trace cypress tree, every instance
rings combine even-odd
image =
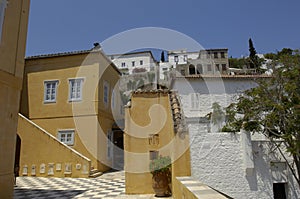
[[[257,68],[258,66],[258,59],[256,54],[256,50],[255,50],[251,37],[249,40],[249,48],[250,56],[249,54],[250,62],[250,68]]]
[[[163,52],[162,50],[161,55],[161,62],[165,62],[164,50]]]

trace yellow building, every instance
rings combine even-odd
[[[93,173],[106,171],[113,165],[112,151],[112,137],[118,137],[122,132],[118,130],[118,135],[112,136],[112,127],[115,126],[116,121],[122,119],[122,114],[118,88],[117,84],[119,79],[120,73],[117,69],[102,52],[98,45],[91,50],[35,56],[26,58],[24,79],[19,120],[19,124],[18,133],[20,137],[20,175],[27,176],[87,177],[92,169]]]
[[[183,119],[183,115],[181,110],[180,101],[176,92],[171,92],[167,90],[141,90],[139,89],[132,93],[130,105],[125,108],[125,128],[124,132],[125,166],[125,174],[126,194],[148,194],[153,193],[152,184],[152,176],[149,170],[150,161],[161,155],[170,157],[172,161],[172,181],[175,181],[175,177],[182,176],[191,176],[191,174],[189,140],[189,135]],[[174,183],[172,187],[174,191]]]
[[[25,48],[26,42],[27,28],[29,9],[29,0],[9,0],[9,4],[6,0],[0,0],[0,103],[0,126],[1,124],[0,133],[0,159],[1,163],[0,170],[0,194],[1,198],[12,198],[13,192],[13,186],[14,182],[13,178],[15,149],[16,142],[17,122],[18,116],[20,95],[22,86],[24,63]]]

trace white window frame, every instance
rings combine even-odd
[[[108,82],[107,81],[103,81],[103,102],[106,108],[107,106],[108,108],[109,100],[109,89],[110,87]]]
[[[124,63],[123,61],[121,64],[121,67],[125,67],[126,65],[125,61]]]
[[[72,146],[74,145],[75,137],[75,130],[73,129],[66,129],[62,130],[59,130],[57,134],[57,139],[61,142],[62,142],[67,145]],[[68,138],[68,135],[70,135],[69,138],[70,136],[70,140],[66,139]]]
[[[69,101],[72,102],[77,101],[81,101],[82,99],[82,94],[84,78],[71,78],[73,79],[69,79]],[[73,97],[73,93],[72,84],[70,83],[74,82],[75,88],[74,87],[75,97]],[[79,81],[80,83],[79,88],[77,84]],[[79,92],[79,96],[78,97],[77,92]]]
[[[174,57],[174,62],[178,63],[179,61],[179,57],[180,56],[176,55]]]
[[[56,102],[57,95],[57,91],[59,80],[45,80],[44,83],[44,103],[52,103]],[[50,90],[48,94],[47,90],[48,92],[48,88],[47,85],[51,85],[51,87],[49,89]],[[53,87],[54,85],[54,89]]]
[[[2,34],[3,30],[2,32],[4,20],[5,16],[4,18],[5,14],[5,10],[7,6],[7,0],[0,0],[0,45],[1,43]]]
[[[111,91],[112,89],[111,102],[111,106],[113,110],[115,107],[115,91],[112,87]]]
[[[187,55],[184,55],[184,58],[183,58],[185,62],[186,62],[188,58],[187,59]]]
[[[200,108],[200,93],[190,93],[190,104],[191,110],[199,110]]]

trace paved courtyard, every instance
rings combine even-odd
[[[111,198],[135,199],[133,198],[142,199],[148,199],[155,198],[152,194],[146,195],[125,195],[125,176],[123,170],[118,172],[114,172],[106,173],[101,176],[97,178],[55,178],[33,177],[17,177],[17,184],[14,190],[14,199],[30,199],[41,198],[54,199],[61,198],[65,199],[72,198],[80,199],[95,198]]]

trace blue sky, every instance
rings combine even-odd
[[[248,55],[248,39],[251,37],[258,53],[274,52],[285,47],[294,48],[300,48],[300,11],[299,13],[300,4],[299,0],[218,0],[187,0],[183,1],[175,0],[171,1],[163,0],[153,0],[149,1],[143,0],[31,0],[26,55],[32,55],[88,49],[92,48],[95,41],[101,43],[107,39],[119,33],[137,28],[150,27],[157,27],[174,30],[184,34],[197,42],[205,48],[229,48],[229,56],[238,57],[242,55]]]

